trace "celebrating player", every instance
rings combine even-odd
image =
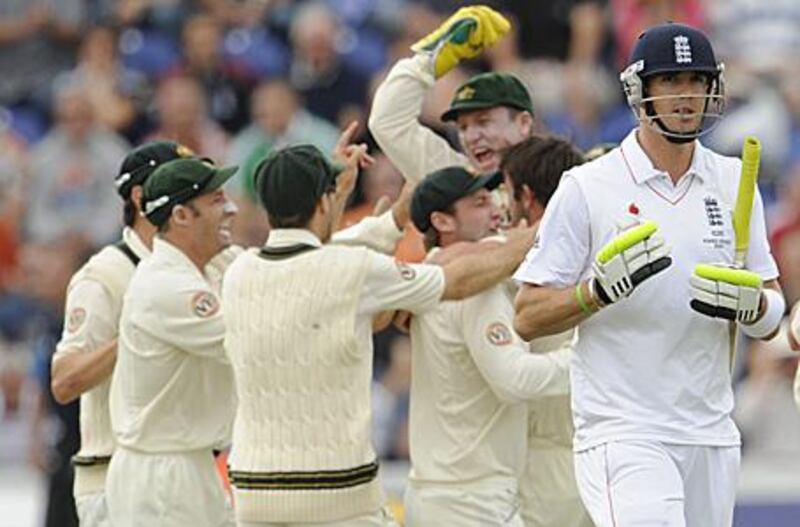
[[[768,338],[777,330],[785,305],[776,280],[778,273],[767,244],[762,200],[756,195],[746,269],[733,269],[734,253],[732,214],[741,162],[712,152],[696,141],[723,113],[723,72],[705,35],[689,26],[667,23],[643,32],[633,51],[630,65],[621,75],[628,101],[640,125],[612,152],[570,171],[561,183],[543,218],[539,238],[515,277],[525,283],[516,300],[515,328],[527,339],[581,325],[571,368],[575,428],[575,466],[581,497],[598,526],[653,525],[688,526],[731,525],[739,461],[740,436],[731,417],[733,403],[729,358],[728,320],[736,320],[740,329],[753,338]]]
[[[412,318],[411,333],[414,359],[411,382],[409,433],[412,465],[406,497],[407,524],[411,527],[434,525],[523,525],[518,506],[518,479],[524,468],[526,454],[527,408],[522,402],[537,398],[567,395],[569,390],[568,371],[569,349],[547,354],[532,354],[525,343],[512,330],[514,312],[510,292],[504,283],[473,297],[458,302],[444,302],[434,309]],[[490,192],[503,181],[499,173],[476,177],[461,166],[446,167],[429,175],[416,188],[410,205],[414,225],[425,234],[426,244],[434,251],[463,241],[476,242],[497,231],[501,217]]]
[[[231,225],[236,208],[220,187],[236,172],[236,167],[217,169],[209,161],[192,158],[165,162],[143,183],[142,208],[149,221],[159,229],[153,244],[153,253],[135,270],[120,314],[119,351],[110,390],[111,424],[118,447],[109,467],[107,498],[111,523],[117,527],[162,526],[227,527],[234,522],[218,475],[212,451],[228,445],[236,404],[233,373],[222,346],[225,332],[218,289],[203,272],[209,261],[230,245]]]
[[[454,165],[469,165],[477,172],[486,174],[497,170],[503,149],[529,136],[533,130],[533,111],[529,95],[523,84],[513,75],[497,73],[482,74],[471,78],[458,88],[449,108],[442,116],[442,121],[455,121],[466,156],[452,149],[444,139],[419,123],[418,119],[426,92],[437,80],[457,66],[460,60],[477,56],[509,31],[509,22],[500,14],[485,6],[471,6],[460,9],[435,31],[414,45],[415,56],[397,61],[376,92],[369,122],[370,130],[385,153],[409,181],[418,182],[426,175],[438,169]]]
[[[174,142],[155,140],[131,151],[124,159],[115,182],[117,191],[124,202],[124,228],[121,240],[100,250],[72,278],[67,290],[66,315],[63,335],[53,359],[52,372],[52,390],[56,400],[64,405],[79,396],[81,400],[81,451],[72,459],[75,466],[74,496],[80,521],[83,527],[109,526],[105,495],[106,473],[114,448],[108,405],[110,380],[116,360],[118,323],[124,294],[136,266],[141,259],[149,255],[156,229],[139,211],[143,183],[157,167],[165,162],[191,155],[189,150]]]
[[[479,255],[444,267],[402,264],[365,248],[327,244],[354,184],[357,165],[367,147],[355,144],[345,156],[345,168],[333,165],[313,146],[300,145],[273,152],[258,168],[254,185],[273,225],[265,247],[242,254],[227,272],[223,290],[226,306],[226,348],[236,373],[239,400],[230,463],[239,526],[297,525],[312,522],[323,525],[374,526],[395,524],[383,507],[376,457],[370,439],[371,317],[384,310],[403,309],[419,312],[435,307],[441,299],[462,298],[497,283],[520,258],[527,241],[522,237],[486,257]]]

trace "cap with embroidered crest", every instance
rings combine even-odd
[[[166,162],[177,159],[195,157],[194,151],[183,145],[172,141],[152,141],[143,144],[134,149],[126,155],[121,165],[119,173],[115,179],[115,185],[120,196],[124,199],[129,199],[132,188],[136,185],[142,185],[158,166]]]
[[[441,121],[451,121],[457,119],[458,115],[465,111],[474,111],[503,106],[529,112],[533,115],[533,109],[529,93],[520,80],[515,76],[503,73],[490,72],[473,76],[461,85],[456,91],[449,108],[441,117]]]
[[[237,166],[219,168],[214,166],[210,161],[196,158],[187,158],[169,161],[159,166],[145,182],[143,186],[142,207],[145,215],[152,224],[160,226],[167,222],[173,208],[177,205],[184,204],[198,196],[212,192],[220,188],[238,170]]]
[[[451,166],[433,172],[425,177],[414,189],[410,206],[410,214],[413,223],[420,232],[424,232],[431,227],[430,217],[433,212],[446,210],[458,200],[483,188],[492,191],[502,183],[502,174],[498,172],[478,176],[461,166]]]

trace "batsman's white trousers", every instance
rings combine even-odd
[[[405,527],[436,527],[447,526],[470,527],[523,527],[520,511],[520,504],[516,481],[505,478],[489,478],[478,481],[458,483],[443,484],[421,483],[409,481],[405,495]]]
[[[296,523],[247,522],[237,521],[237,527],[399,527],[394,518],[388,510],[384,508],[377,512],[356,517],[332,522]]]
[[[625,441],[607,443],[575,454],[575,468],[580,495],[597,527],[729,527],[732,523],[740,458],[740,447],[720,447],[667,444],[656,441]]]
[[[534,447],[529,446],[525,469],[520,479],[521,514],[525,527],[594,527],[592,521],[581,500],[575,479],[574,462],[574,454],[571,448],[566,446]]]
[[[149,454],[118,447],[110,463],[107,479],[106,496],[111,524],[116,527],[234,527],[233,515],[218,475],[211,450],[164,454]]]

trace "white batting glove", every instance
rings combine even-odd
[[[603,305],[616,302],[630,294],[638,284],[671,266],[670,250],[663,238],[656,233],[658,228],[655,222],[647,221],[625,231],[613,239],[598,252],[592,265],[594,277],[590,287],[594,295]]]
[[[753,322],[758,318],[762,292],[762,277],[756,273],[743,269],[736,269],[727,264],[697,264],[690,279],[690,290],[692,298],[690,305],[695,311],[711,317],[733,320],[748,324]]]

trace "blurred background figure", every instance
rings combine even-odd
[[[97,247],[113,239],[121,227],[121,210],[113,184],[113,177],[129,146],[121,136],[100,126],[95,117],[86,86],[70,80],[55,89],[55,122],[53,127],[30,154],[30,181],[27,196],[26,232],[32,241],[46,243],[61,240],[86,249]]]
[[[209,116],[206,98],[199,83],[193,78],[186,76],[177,76],[165,79],[158,87],[155,96],[155,106],[158,128],[148,136],[146,140],[165,139],[175,141],[189,148],[198,155],[208,157],[217,162],[224,158],[228,137],[224,130]]]
[[[342,129],[350,121],[355,119],[364,122],[365,109],[364,104],[366,98],[368,79],[341,60],[339,48],[345,35],[341,26],[335,15],[324,2],[306,2],[299,9],[290,27],[290,38],[294,53],[289,75],[290,81],[302,96],[308,109],[313,113],[339,125]]]
[[[3,0],[0,4],[0,69],[3,73],[3,80],[0,84],[0,105],[11,108],[15,118],[29,139],[39,138],[49,123],[48,117],[51,98],[51,85],[57,74],[73,65],[77,46],[88,19],[88,4],[83,0]]]
[[[236,132],[248,123],[248,95],[254,80],[243,64],[224,57],[222,41],[224,28],[212,15],[202,13],[194,15],[186,21],[182,32],[183,60],[176,69],[176,73],[191,77],[196,80],[203,89],[207,103],[209,116],[228,132]]]
[[[800,468],[800,415],[793,400],[793,383],[800,355],[790,349],[787,334],[786,322],[779,334],[771,341],[759,341],[751,343],[748,355],[749,374],[739,385],[736,392],[737,403],[734,416],[742,434],[744,456],[769,463],[775,467],[790,462],[794,468]]]
[[[144,75],[123,65],[120,60],[117,51],[117,32],[109,26],[95,26],[87,32],[80,46],[77,65],[70,73],[62,74],[57,82],[74,82],[86,88],[86,94],[92,107],[92,112],[98,124],[124,136],[131,141],[138,139],[143,125],[142,116],[151,93],[147,79]]]

